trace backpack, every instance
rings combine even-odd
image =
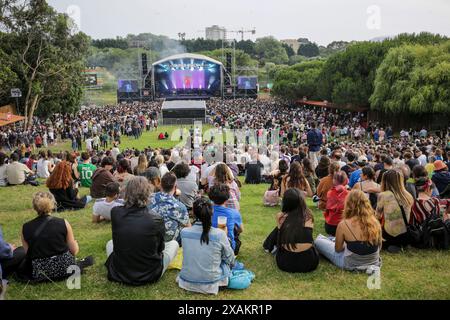
[[[243,269],[245,270],[233,270],[231,271],[231,275],[229,279],[228,289],[241,290],[243,290],[249,288],[252,282],[255,278],[255,274],[253,272]]]
[[[408,237],[411,245],[420,249],[431,249],[446,250],[450,248],[450,221],[444,222],[439,213],[439,209],[433,211],[431,215],[424,220],[422,224],[414,225],[406,223],[406,216],[403,208],[401,207],[402,214],[407,230]]]
[[[279,195],[279,191],[278,189],[276,190],[268,190],[265,192],[263,200],[264,206],[274,207],[279,205],[280,200]]]
[[[423,244],[425,248],[432,248],[440,250],[448,250],[450,246],[450,224],[444,222],[440,216],[431,217],[425,221],[423,240]]]

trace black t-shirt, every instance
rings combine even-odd
[[[405,162],[405,164],[409,166],[410,170],[412,171],[415,166],[420,165],[419,161],[416,159],[410,159]]]
[[[57,217],[52,217],[45,227],[35,240],[34,235],[36,231],[48,218],[48,216],[40,216],[35,219],[24,224],[22,230],[24,238],[29,247],[28,256],[31,259],[45,258],[60,255],[69,251],[67,243],[67,230],[65,220]]]
[[[113,208],[111,212],[111,219],[114,249],[112,253],[105,264],[108,270],[108,278],[109,280],[136,286],[157,282],[161,276],[163,269],[163,258],[165,226],[162,218],[146,208],[127,208],[122,206]]]
[[[376,183],[381,184],[383,175],[384,175],[384,173],[388,171],[389,170],[387,170],[383,168],[380,171],[379,169],[379,174],[377,179],[376,182]]]
[[[261,183],[262,178],[261,175],[261,170],[265,166],[259,161],[255,162],[251,162],[247,163],[245,168],[246,170],[246,178],[245,182],[249,184],[257,184]]]

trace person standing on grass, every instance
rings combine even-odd
[[[314,219],[310,210],[308,209],[302,192],[298,189],[293,188],[286,191],[282,203],[282,212],[277,215],[276,220],[277,226],[264,243],[263,247],[267,252],[276,253],[276,262],[279,269],[286,272],[295,273],[303,273],[315,271],[319,264],[319,256],[314,246],[313,232],[314,226]]]
[[[106,250],[108,258],[105,264],[108,271],[108,280],[134,286],[140,286],[157,282],[163,275],[177,255],[179,245],[176,241],[164,242],[165,227],[163,218],[148,208],[149,199],[152,192],[151,186],[144,177],[135,177],[128,182],[125,195],[125,205],[116,207],[111,210],[112,240],[107,243]]]
[[[369,201],[362,191],[354,190],[348,194],[345,204],[343,219],[338,225],[336,233],[336,238],[329,238],[319,235],[315,242],[316,249],[332,263],[341,269],[352,271],[365,271],[369,269],[379,269],[381,266],[380,249],[382,244],[382,233],[380,224],[377,219]]]
[[[323,142],[323,136],[321,132],[317,127],[317,123],[313,122],[311,126],[312,127],[310,131],[308,132],[307,137],[307,142],[309,150],[309,157],[311,161],[314,168],[316,168],[318,164],[319,153],[321,149]]]
[[[177,278],[177,282],[180,288],[194,292],[206,294],[213,294],[217,295],[220,287],[227,287],[229,283],[229,279],[235,260],[234,252],[228,240],[226,232],[220,229],[212,227],[212,220],[213,210],[210,201],[204,198],[199,198],[193,204],[193,211],[195,222],[192,227],[186,228],[181,231],[181,236],[183,247],[183,263],[181,271]]]

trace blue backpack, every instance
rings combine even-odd
[[[245,270],[232,270],[232,275],[230,276],[228,288],[231,289],[238,290],[242,290],[247,289],[255,278],[255,274],[253,272],[243,269]]]

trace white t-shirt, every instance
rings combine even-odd
[[[92,151],[92,142],[93,140],[89,138],[90,139],[86,139],[85,144],[86,142],[86,147],[87,151]]]
[[[193,165],[191,165],[190,168],[190,172],[186,179],[195,183],[197,183],[199,177],[200,169]]]
[[[8,165],[7,164],[3,164],[5,165],[0,166],[0,187],[4,187],[7,186],[6,169]]]
[[[139,158],[137,157],[132,157],[130,160],[130,166],[132,171],[134,171],[135,167],[139,166],[138,165]]]
[[[114,147],[111,151],[111,156],[116,160],[118,155],[120,154],[120,150],[116,147]]]
[[[98,199],[95,203],[93,207],[93,215],[96,216],[101,216],[105,219],[107,220],[111,220],[111,210],[115,207],[124,205],[124,201],[119,199],[108,203],[105,198],[101,199]]]
[[[419,162],[421,166],[425,166],[427,163],[427,157],[423,154],[421,155],[416,159],[419,161]]]
[[[159,168],[161,176],[161,179],[166,173],[170,172],[169,171],[167,167],[166,164],[162,164]]]
[[[42,158],[38,160],[37,165],[37,176],[40,178],[42,178],[47,179],[49,176],[50,178],[50,173],[48,167],[50,163],[50,161],[45,159],[42,159]]]

